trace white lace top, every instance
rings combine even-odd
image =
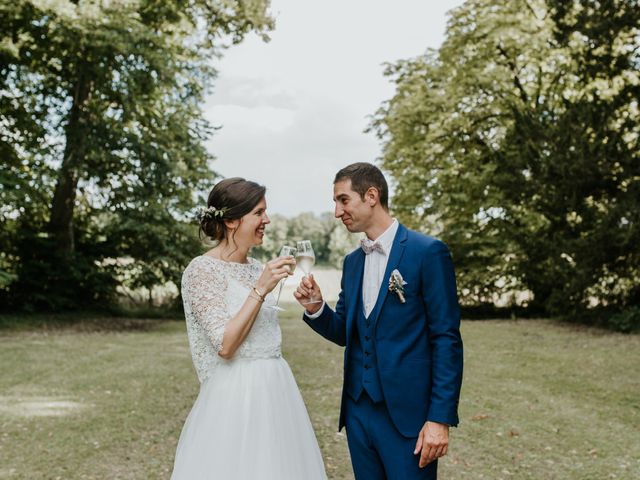
[[[225,360],[217,354],[221,348],[225,324],[239,311],[263,270],[262,263],[250,258],[247,264],[222,261],[209,256],[202,255],[193,259],[184,272],[182,278],[182,293],[189,341],[194,365],[200,382],[204,381],[213,367],[218,363],[232,361],[239,358],[266,358],[279,357],[281,353],[281,334],[276,311],[264,306],[274,303],[273,296],[269,295],[259,312],[251,331],[230,360]]]

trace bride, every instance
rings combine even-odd
[[[172,480],[229,479],[313,480],[326,478],[320,451],[304,404],[288,364],[281,356],[281,333],[271,292],[278,283],[290,274],[289,266],[295,263],[294,257],[280,257],[264,265],[247,256],[251,248],[262,243],[265,227],[270,222],[266,212],[265,187],[240,178],[230,178],[217,183],[208,196],[208,206],[202,213],[200,223],[201,233],[218,242],[217,246],[192,260],[182,276],[182,293],[192,358],[200,383],[200,392],[183,428],[177,448]]]

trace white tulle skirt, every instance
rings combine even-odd
[[[184,425],[177,448],[172,480],[208,480],[212,479],[239,480],[302,480],[327,479],[317,441],[305,406],[289,366],[282,357],[265,359],[239,359],[218,364],[202,384],[199,395]]]

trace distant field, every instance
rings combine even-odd
[[[125,330],[114,331],[113,321],[99,329],[100,319],[78,326],[48,331],[0,331],[0,479],[168,479],[180,429],[198,391],[182,322],[130,322]],[[450,453],[441,464],[441,479],[565,479],[588,480],[640,478],[640,336],[627,336],[555,325],[546,321],[488,321],[463,323],[466,353],[465,376],[461,405],[461,426],[453,430]],[[299,308],[293,306],[282,318],[285,354],[294,372],[314,423],[330,479],[352,479],[345,436],[336,432],[342,367],[342,350],[320,339],[298,319]]]
[[[313,272],[315,278],[322,291],[324,297],[327,301],[334,302],[337,300],[340,290],[340,286],[342,271],[334,268],[317,267]],[[282,299],[286,301],[295,301],[293,294],[304,274],[301,270],[296,270],[293,276],[286,280],[283,288]]]

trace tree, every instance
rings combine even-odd
[[[336,224],[331,232],[328,245],[328,249],[330,253],[329,258],[329,264],[334,267],[341,269],[343,265],[343,261],[345,256],[350,253],[358,247],[362,235],[354,234],[350,233],[343,225]]]
[[[263,243],[260,247],[254,248],[251,253],[252,256],[264,262],[270,261],[278,256],[283,245],[292,243],[288,239],[288,219],[281,215],[276,214],[271,216],[270,217],[271,223],[266,227]]]
[[[268,0],[222,1],[65,1],[38,3],[20,0],[0,3],[0,77],[2,84],[0,152],[7,161],[7,169],[1,177],[2,216],[16,222],[26,238],[39,238],[40,257],[61,276],[70,276],[81,255],[86,265],[101,263],[107,255],[122,255],[111,247],[118,242],[100,242],[107,232],[146,232],[148,222],[161,221],[170,238],[193,207],[197,192],[207,189],[216,175],[208,168],[212,158],[203,145],[212,130],[203,119],[200,104],[215,74],[209,62],[230,44],[240,41],[251,29],[263,34],[272,24],[266,12]],[[14,263],[18,278],[15,288],[29,296],[28,289],[36,287],[24,276],[31,267],[22,256]],[[162,251],[144,250],[149,257]]]
[[[335,223],[332,214],[326,212],[318,216],[310,212],[304,212],[290,219],[288,223],[288,237],[293,242],[301,240],[310,240],[312,244],[316,258],[316,262],[324,264],[328,263],[330,254],[328,246],[329,242],[329,237]]]
[[[636,301],[633,287],[638,275],[638,183],[638,83],[639,10],[635,1],[598,2],[605,10],[586,2],[471,0],[452,12],[444,46],[421,57],[388,66],[387,73],[396,82],[396,94],[378,110],[371,127],[383,142],[383,165],[397,180],[395,201],[397,214],[407,223],[439,235],[452,247],[464,303],[491,302],[497,295],[516,289],[530,289],[534,294],[534,305],[552,314],[578,316],[591,306],[616,304],[618,309]],[[580,29],[585,25],[594,31],[608,30],[608,36],[600,37],[611,57],[589,59],[599,48]],[[585,76],[584,67],[592,63],[600,65],[600,71]],[[569,19],[569,34],[561,19]],[[578,22],[576,15],[588,16]]]
[[[557,290],[551,300],[556,310],[567,296],[582,306],[595,301],[616,311],[640,304],[640,113],[637,105],[640,94],[640,3],[636,0],[615,0],[576,2],[547,0],[554,23],[554,46],[570,52],[573,72],[580,89],[575,95],[564,94],[566,106],[549,138],[557,148],[558,162],[575,165],[564,191],[564,201],[568,206],[565,219],[561,219],[561,229],[567,233],[564,245],[569,265],[561,291]]]
[[[331,242],[331,238],[337,226],[332,214],[328,212],[317,215],[310,212],[304,212],[292,218],[287,218],[280,215],[271,215],[271,222],[267,229],[263,244],[252,251],[252,256],[264,261],[268,261],[278,256],[283,245],[295,246],[296,242],[300,240],[310,240],[312,244],[316,258],[316,264],[334,264],[331,259],[333,254]]]

